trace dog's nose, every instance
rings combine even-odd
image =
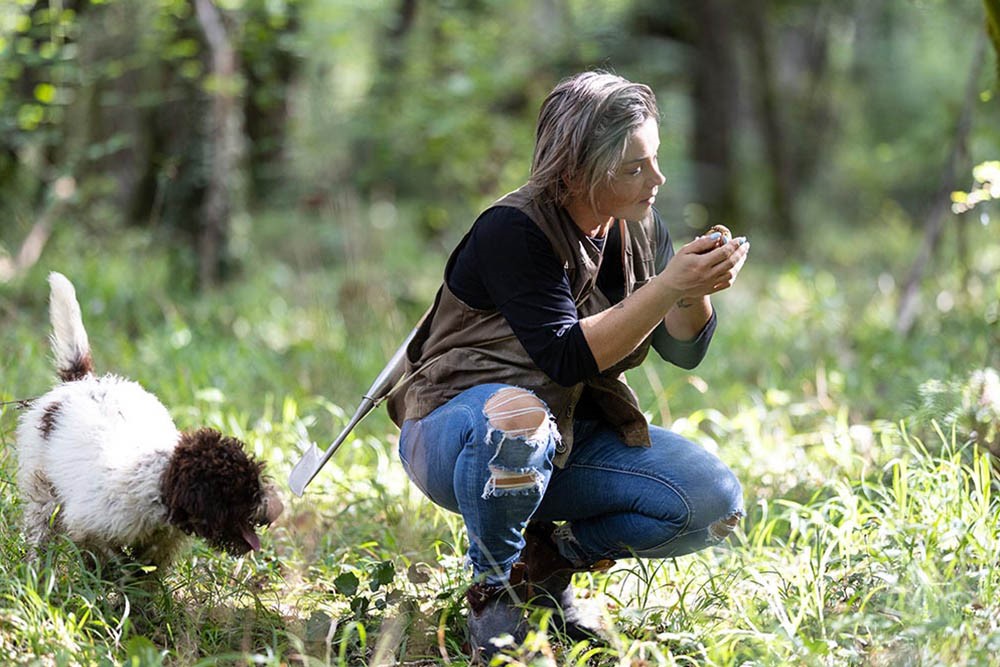
[[[280,516],[283,511],[284,507],[283,503],[275,488],[269,485],[265,492],[265,522],[270,525]]]

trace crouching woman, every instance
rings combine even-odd
[[[470,644],[475,654],[488,659],[497,649],[491,640],[509,632],[519,642],[525,635],[525,602],[554,607],[556,622],[572,637],[586,637],[600,630],[578,612],[569,583],[573,573],[604,567],[620,557],[664,558],[689,553],[726,539],[743,515],[741,486],[731,471],[714,455],[669,430],[647,423],[622,373],[642,363],[651,347],[663,360],[692,369],[706,353],[718,320],[709,296],[733,285],[746,259],[750,244],[717,233],[695,239],[675,252],[668,230],[653,204],[665,179],[658,166],[659,114],[651,89],[606,72],[585,72],[560,82],[545,99],[539,115],[530,181],[485,209],[450,257],[438,295],[407,350],[408,381],[389,400],[390,415],[401,428],[400,455],[409,477],[434,503],[462,515],[467,529],[474,582],[468,591]]]

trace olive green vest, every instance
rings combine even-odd
[[[528,389],[545,402],[557,424],[562,441],[557,446],[556,465],[564,465],[573,443],[574,410],[584,394],[629,446],[649,446],[648,425],[622,372],[637,366],[645,359],[650,343],[649,337],[624,359],[601,374],[570,387],[558,385],[535,365],[498,309],[482,310],[469,307],[451,292],[445,281],[407,349],[406,378],[387,401],[389,415],[399,427],[406,420],[422,418],[468,388],[487,383],[503,383]],[[492,204],[520,209],[545,233],[557,255],[563,262],[581,319],[612,306],[609,300],[595,285],[601,261],[601,252],[580,230],[563,207],[531,199],[522,187]],[[655,235],[659,233],[651,212],[642,221],[620,221],[626,297],[654,276]]]

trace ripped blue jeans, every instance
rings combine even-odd
[[[501,384],[485,384],[466,390],[422,419],[404,422],[398,450],[407,475],[434,503],[463,516],[469,537],[469,556],[475,576],[491,583],[505,582],[525,543],[521,532],[529,519],[566,522],[557,532],[559,550],[571,561],[584,566],[602,559],[637,557],[672,557],[689,553],[725,539],[743,516],[742,488],[730,469],[711,453],[669,430],[650,425],[651,448],[626,446],[612,429],[597,421],[576,421],[574,428],[574,446],[565,468],[554,468],[553,461],[560,436],[543,403],[524,390]],[[527,417],[533,428],[515,430],[502,420],[513,412],[514,419]],[[529,395],[529,402],[512,403],[505,398]]]

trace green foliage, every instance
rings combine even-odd
[[[974,370],[966,379],[949,381],[929,380],[920,386],[920,410],[915,414],[925,419],[929,416],[937,416],[946,428],[953,428],[966,435],[980,446],[1000,455],[1000,435],[997,430],[1000,425],[1000,377],[994,368]]]
[[[131,376],[162,398],[180,427],[209,424],[242,437],[280,483],[306,443],[332,441],[379,369],[434,295],[447,251],[479,207],[526,176],[533,117],[541,97],[558,77],[582,66],[606,64],[655,74],[668,112],[664,141],[672,189],[660,201],[679,243],[685,242],[685,128],[690,121],[679,58],[666,44],[621,39],[634,3],[423,2],[406,33],[394,36],[401,2],[219,2],[240,37],[240,97],[264,118],[253,147],[288,187],[251,215],[234,218],[230,251],[243,270],[235,281],[196,297],[188,288],[194,258],[169,249],[162,229],[123,227],[113,168],[139,145],[134,135],[112,129],[93,135],[65,124],[86,103],[163,114],[171,131],[196,126],[206,88],[205,48],[195,33],[191,2],[110,0],[36,16],[27,1],[0,10],[0,206],[16,210],[0,239],[10,249],[29,229],[45,184],[81,166],[39,263],[0,287],[0,661],[5,664],[248,665],[463,664],[466,531],[459,518],[432,506],[407,479],[394,453],[397,431],[380,409],[359,426],[301,499],[289,498],[285,517],[266,533],[262,552],[234,561],[198,545],[169,572],[93,571],[88,557],[64,541],[38,563],[25,563],[13,441],[18,399],[39,395],[51,385],[45,274],[62,270],[77,286],[98,369]],[[827,147],[817,184],[801,201],[807,239],[793,252],[746,218],[754,250],[737,286],[713,299],[721,322],[707,359],[690,373],[650,360],[629,377],[648,415],[719,454],[743,480],[749,516],[730,546],[668,561],[623,561],[609,573],[578,576],[578,591],[605,610],[613,641],[607,646],[572,642],[551,629],[551,617],[536,611],[528,641],[508,650],[510,663],[537,665],[990,664],[997,652],[997,486],[989,449],[997,447],[1000,290],[1000,248],[988,241],[996,180],[983,165],[972,188],[952,201],[975,213],[950,218],[922,292],[918,325],[907,338],[893,331],[900,276],[920,243],[913,230],[940,166],[937,151],[952,130],[955,72],[965,79],[970,31],[981,16],[941,3],[874,4],[854,3],[819,21],[799,3],[778,3],[771,19],[800,40],[805,24],[827,25],[836,142]],[[203,157],[196,148],[158,153],[148,221],[162,220],[155,203],[200,186]],[[995,157],[996,129],[982,121],[970,138],[975,160]],[[286,119],[292,140],[287,164],[270,152]],[[751,136],[741,150],[744,170],[761,174]],[[752,178],[742,187],[754,211],[767,209]],[[297,93],[289,93],[289,63],[303,68]],[[139,79],[141,94],[127,95],[118,86]],[[638,64],[612,42],[644,55]]]
[[[257,201],[240,191],[244,179],[254,195],[264,198],[279,179],[287,115],[287,90],[301,56],[296,36],[300,1],[239,0],[220,7],[223,28],[235,54],[235,72],[223,78],[213,71],[213,57],[193,3],[186,0],[111,0],[101,3],[76,0],[63,3],[9,3],[0,13],[0,191],[0,216],[28,220],[38,217],[53,196],[77,209],[81,220],[95,227],[117,228],[127,224],[147,224],[157,228],[163,239],[185,249],[197,240],[211,164],[209,113],[211,97],[221,91],[233,95],[239,108],[232,113],[249,147],[244,165],[248,178],[233,173],[232,211],[239,213],[245,200]]]
[[[579,591],[604,608],[615,641],[604,647],[560,637],[545,613],[535,613],[529,640],[509,652],[521,665],[758,664],[986,663],[997,648],[990,623],[996,612],[997,495],[987,448],[996,436],[996,370],[984,365],[995,328],[986,320],[1000,289],[973,290],[941,312],[936,295],[960,275],[996,287],[999,267],[994,248],[980,244],[962,270],[943,269],[929,282],[921,334],[899,339],[885,313],[896,287],[879,276],[911,253],[913,240],[899,239],[890,222],[881,236],[857,240],[852,254],[837,246],[793,260],[779,257],[765,237],[754,237],[753,256],[736,287],[714,299],[721,323],[707,360],[688,373],[649,360],[632,378],[644,407],[659,421],[716,452],[736,470],[744,485],[749,516],[730,547],[667,561],[623,561],[609,573],[578,577]],[[199,545],[168,573],[92,572],[85,556],[65,542],[38,564],[24,564],[13,449],[16,405],[0,406],[0,661],[90,665],[369,664],[379,659],[417,664],[463,664],[466,532],[459,518],[432,506],[406,478],[393,451],[397,432],[380,409],[358,428],[301,499],[288,498],[287,515],[265,535],[263,552],[235,561]],[[358,209],[338,225],[285,214],[261,215],[241,234],[247,269],[243,280],[199,297],[171,288],[168,253],[140,230],[108,237],[60,222],[40,264],[0,292],[0,348],[6,351],[0,401],[36,395],[49,386],[45,273],[58,268],[76,283],[99,369],[129,374],[163,398],[181,427],[208,423],[243,438],[279,481],[286,477],[305,441],[328,442],[341,428],[364,390],[433,293],[445,253],[420,257],[405,207],[388,214],[384,206]],[[941,346],[940,335],[966,338],[962,345]],[[941,257],[957,268],[949,236]],[[847,269],[849,255],[865,261]]]
[[[952,211],[958,214],[969,212],[977,207],[1000,198],[1000,161],[990,161],[977,165],[973,170],[974,186],[970,192],[958,191],[952,193]],[[984,213],[984,219],[988,219]]]
[[[241,65],[231,81],[217,81],[192,2],[178,0],[85,2],[77,0],[49,9],[46,3],[7,3],[0,30],[0,215],[32,220],[58,177],[74,174],[73,204],[88,225],[117,227],[123,222],[177,230],[185,250],[200,231],[211,149],[206,123],[210,92],[232,90],[243,120],[241,134],[248,160],[233,178],[233,200],[255,206],[284,199],[335,212],[343,196],[415,208],[414,224],[433,239],[455,240],[481,206],[525,181],[538,103],[559,78],[584,67],[608,67],[654,86],[666,112],[663,164],[669,163],[670,190],[660,198],[677,197],[677,209],[691,203],[693,166],[680,159],[691,152],[690,127],[694,121],[687,58],[691,35],[666,31],[651,37],[648,12],[666,24],[684,24],[684,6],[665,11],[654,2],[578,0],[541,4],[524,0],[398,2],[233,0],[218,4]],[[861,221],[888,205],[896,208],[910,228],[937,182],[962,101],[960,85],[975,53],[970,35],[984,32],[980,6],[896,1],[869,7],[863,3],[770,3],[763,16],[782,46],[773,53],[782,76],[783,128],[795,161],[809,164],[794,195],[798,227],[807,228],[818,211],[835,211],[843,225],[860,230]],[[764,139],[748,103],[741,108],[734,178],[745,223],[764,230],[775,224],[768,184],[780,176],[761,146]],[[968,152],[979,161],[996,144],[993,94],[984,89]],[[761,84],[744,72],[732,96],[753,99]]]
[[[628,3],[570,2],[548,8],[527,0],[492,0],[484,2],[417,3],[412,16],[405,16],[405,2],[315,3],[306,11],[308,28],[303,41],[314,48],[313,68],[306,77],[309,114],[297,119],[296,131],[308,137],[297,160],[304,167],[301,180],[293,185],[325,191],[341,186],[358,189],[366,199],[420,203],[415,221],[425,234],[436,237],[463,229],[475,210],[526,180],[533,139],[532,126],[541,100],[556,81],[573,69],[604,64],[619,42],[616,33],[627,18]]]

